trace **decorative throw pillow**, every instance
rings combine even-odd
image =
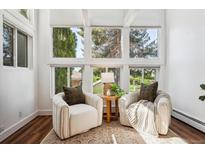
[[[159,82],[155,82],[149,85],[141,84],[140,94],[139,99],[142,100],[147,100],[153,102],[154,102],[155,99],[157,95],[158,83]]]
[[[81,104],[85,104],[85,97],[83,93],[82,89],[79,85],[79,87],[71,88],[67,87],[63,87],[64,93],[65,94],[64,98],[65,102],[69,105]]]

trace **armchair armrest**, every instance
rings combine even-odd
[[[172,107],[169,95],[165,93],[160,93],[155,100],[154,103],[156,106],[156,125],[159,133],[162,134],[167,134],[168,130],[171,120],[171,115]]]
[[[53,110],[52,118],[53,122],[53,127],[55,131],[61,139],[62,139],[66,138],[70,136],[69,123],[69,118],[70,116],[69,111],[69,107],[68,105],[63,99],[64,94],[62,93],[58,93],[60,94],[55,95],[52,100],[53,106],[52,104]]]
[[[122,106],[123,105],[125,109],[128,108],[129,105],[137,101],[138,99],[138,94],[139,96],[138,92],[131,92],[133,93],[129,93],[123,96],[119,99],[119,106]]]
[[[120,122],[122,125],[131,126],[127,117],[127,113],[126,112],[128,111],[126,111],[129,105],[135,102],[137,102],[138,98],[138,92],[132,92],[134,93],[130,93],[123,96],[119,99],[119,108],[120,118]]]
[[[85,97],[86,104],[93,106],[98,112],[98,125],[101,125],[102,124],[103,110],[103,99],[97,95],[96,94],[88,93],[84,93]]]

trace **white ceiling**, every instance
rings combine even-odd
[[[68,10],[62,9],[60,10],[56,9],[54,10],[50,10],[50,24],[53,25],[75,25],[96,26],[139,26],[137,25],[144,26],[159,26],[163,23],[164,17],[164,10],[137,10],[117,9],[92,9],[88,10],[82,9],[84,10],[78,9],[70,9]]]

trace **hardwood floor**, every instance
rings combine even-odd
[[[202,132],[183,122],[177,119],[173,118],[172,119],[172,120],[170,128],[172,130],[182,138],[185,140],[186,140],[186,142],[194,144],[205,144],[205,133]]]
[[[37,144],[41,142],[43,138],[47,135],[52,128],[52,120],[51,116],[38,116],[26,125],[16,132],[10,136],[2,142],[0,143],[6,144],[10,144],[8,143],[15,144],[25,144],[23,143],[32,144]],[[205,145],[205,133],[203,133],[192,127],[174,118],[172,118],[172,122],[170,127],[174,132],[180,136],[189,143],[204,143]]]
[[[48,133],[52,128],[52,120],[51,116],[38,116],[26,125],[10,136],[1,143],[5,144],[9,144],[7,143],[16,144],[36,144],[41,142],[41,141]]]

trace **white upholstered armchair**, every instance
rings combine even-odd
[[[77,134],[87,131],[92,128],[99,126],[102,124],[103,109],[103,100],[98,96],[94,94],[88,93],[84,93],[85,95],[85,104],[79,104],[70,106],[63,100],[64,93],[59,93],[54,96],[52,100],[53,106],[53,112],[52,116],[53,120],[53,128],[57,135],[62,139],[64,139]]]
[[[167,134],[171,120],[171,114],[172,108],[170,100],[169,95],[161,91],[158,91],[157,96],[154,102],[155,108],[155,123],[157,130],[159,134]],[[125,95],[120,98],[119,103],[120,121],[121,124],[127,126],[131,126],[128,119],[127,115],[126,110],[131,104],[137,102],[138,100],[139,93],[137,92],[133,92],[135,93],[130,93]]]

